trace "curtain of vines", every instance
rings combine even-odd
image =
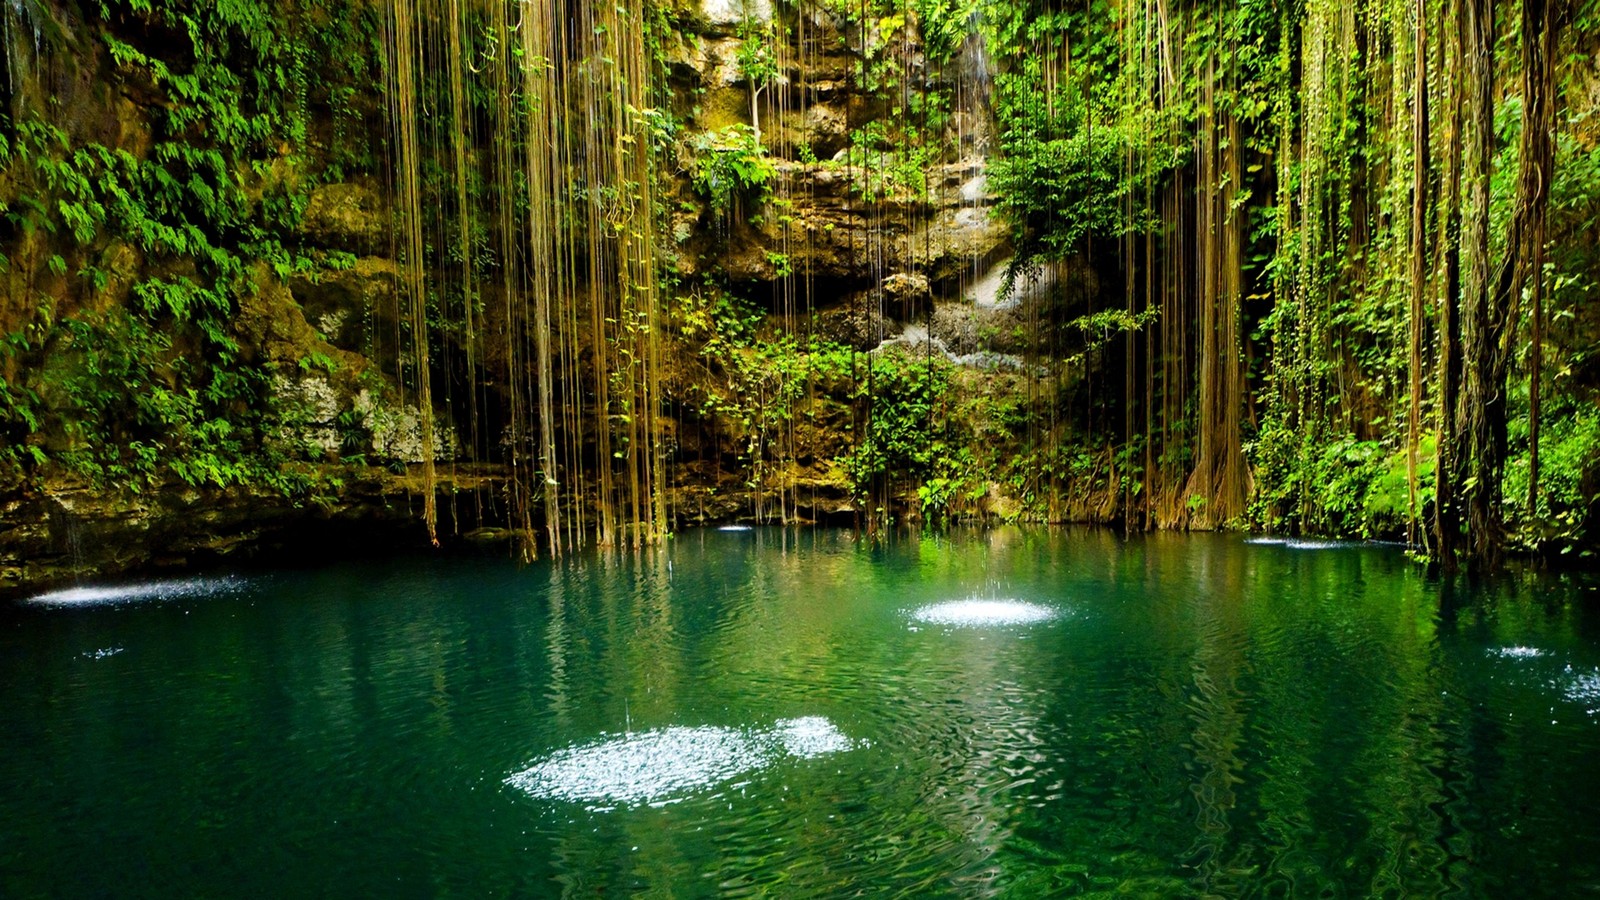
[[[1512,451],[1532,456],[1524,518],[1538,515],[1538,417],[1546,213],[1554,170],[1557,47],[1572,9],[1532,0],[1513,8],[1477,0],[1305,0],[1301,3],[1182,4],[1171,0],[1090,0],[1080,3],[988,3],[985,32],[998,58],[995,106],[1005,140],[998,182],[1024,264],[1071,258],[1115,259],[1127,327],[1145,332],[1122,342],[1119,403],[1124,442],[1144,446],[1142,500],[1123,499],[1129,522],[1214,526],[1245,516],[1269,528],[1315,532],[1407,532],[1448,563],[1462,556],[1491,566],[1509,538],[1503,485]],[[1496,129],[1499,122],[1525,109],[1515,144]],[[1532,421],[1513,448],[1507,428],[1526,409]]]
[[[542,543],[556,554],[594,539],[603,544],[644,544],[666,533],[665,462],[660,434],[661,296],[655,265],[655,129],[653,28],[661,28],[655,7],[640,0],[613,4],[479,0],[390,0],[386,29],[398,251],[402,261],[409,370],[430,442],[435,411],[462,425],[479,452],[503,458],[513,471],[507,513],[523,534],[525,553]],[[432,462],[428,463],[425,515],[433,529]]]

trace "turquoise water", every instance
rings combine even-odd
[[[865,543],[845,532],[764,530],[680,534],[666,550],[518,566],[496,558],[367,563],[88,590],[0,608],[0,896],[1057,896],[1111,890],[1162,896],[1568,896],[1600,893],[1600,586],[1585,576],[1514,578],[1479,586],[1431,582],[1390,547],[1251,545],[1236,537],[1163,535],[1126,541],[1109,532],[1006,529]]]

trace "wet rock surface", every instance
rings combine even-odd
[[[0,597],[26,595],[54,586],[136,572],[197,567],[226,560],[236,562],[293,554],[296,558],[351,555],[364,551],[427,551],[428,544],[421,520],[424,484],[420,473],[341,469],[342,486],[337,498],[294,500],[274,491],[246,488],[198,488],[176,482],[134,491],[92,485],[68,477],[0,503]],[[451,498],[476,492],[494,495],[504,490],[504,477],[489,469],[440,474],[436,487],[440,496],[441,534],[450,535],[475,528],[470,503],[450,503]],[[459,522],[450,514],[459,509],[464,517]]]

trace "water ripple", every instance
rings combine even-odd
[[[842,532],[756,530],[675,542],[661,553],[586,553],[521,567],[479,560],[365,564],[250,578],[236,602],[191,599],[132,608],[149,615],[16,607],[0,625],[0,807],[0,866],[19,895],[127,893],[130,870],[183,895],[226,882],[283,894],[379,895],[397,880],[459,893],[691,896],[1061,896],[1072,894],[1307,896],[1575,896],[1600,880],[1600,711],[1600,650],[1585,581],[1578,602],[1551,602],[1551,581],[1529,578],[1441,587],[1389,553],[1250,549],[1235,535],[1135,537],[1013,530],[868,543]],[[121,598],[204,594],[203,583],[117,591]],[[77,835],[95,843],[100,865],[80,867]],[[192,831],[218,852],[194,854]]]

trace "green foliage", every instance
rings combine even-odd
[[[40,380],[46,401],[73,414],[62,423],[71,447],[60,454],[60,462],[99,483],[112,483],[137,491],[169,472],[189,484],[223,487],[255,482],[286,489],[298,483],[284,478],[277,464],[251,445],[237,418],[218,414],[219,400],[254,397],[262,386],[240,382],[252,373],[216,368],[198,371],[173,349],[171,338],[148,325],[136,312],[113,312],[97,322],[65,319],[63,339],[57,340]]]
[[[342,0],[300,0],[287,6],[247,0],[153,4],[139,0],[99,0],[94,26],[117,75],[156,95],[148,146],[115,146],[77,140],[55,122],[55,109],[32,111],[13,124],[16,137],[0,149],[0,179],[8,186],[4,212],[19,232],[53,234],[58,252],[44,262],[56,276],[75,270],[80,281],[72,296],[38,304],[32,323],[7,343],[28,372],[24,383],[0,385],[0,425],[18,437],[41,432],[64,437],[68,448],[54,455],[57,461],[95,480],[137,489],[169,474],[194,485],[262,484],[299,497],[311,487],[268,440],[280,426],[265,365],[241,352],[234,322],[246,292],[256,290],[260,265],[281,279],[321,264],[298,247],[297,229],[312,179],[294,175],[306,165],[312,97],[310,70],[313,53],[354,72],[371,54],[331,52],[330,42],[374,34],[373,19]],[[37,448],[27,451],[34,464],[44,462]]]
[[[1546,275],[1547,292],[1546,309],[1550,330],[1560,349],[1558,356],[1546,360],[1558,394],[1575,391],[1574,381],[1592,388],[1600,382],[1600,322],[1596,321],[1596,310],[1600,310],[1600,147],[1584,148],[1572,135],[1558,135],[1555,175],[1550,191],[1549,229],[1551,240]]]
[[[953,447],[943,442],[934,442],[933,474],[916,489],[922,523],[932,525],[947,524],[962,517],[965,512],[986,493],[987,483],[980,477],[981,471],[972,448],[968,446]]]
[[[870,202],[890,198],[927,200],[929,170],[953,156],[955,149],[951,114],[954,80],[929,76],[927,63],[930,58],[938,67],[950,64],[969,33],[968,24],[978,18],[980,8],[989,0],[869,0],[865,3],[825,0],[830,13],[854,26],[851,52],[855,59],[848,71],[853,85],[863,101],[883,107],[884,113],[853,126],[843,159],[828,161],[844,165],[855,193]],[[798,154],[803,161],[816,161],[809,147],[802,147]]]
[[[1108,240],[1149,229],[1155,222],[1148,207],[1152,187],[1184,161],[1191,148],[1180,127],[1193,112],[1173,96],[1154,106],[1147,73],[1119,69],[1119,41],[1136,23],[1119,21],[1126,12],[1102,1],[1068,7],[1024,0],[1010,3],[984,3],[981,29],[995,63],[993,101],[1001,143],[989,184],[997,199],[997,211],[1011,226],[1019,261],[1058,260],[1087,251],[1091,240]]]
[[[973,31],[984,5],[984,0],[911,0],[909,6],[915,13],[928,57],[938,63],[947,63],[955,57]]]
[[[915,125],[903,123],[892,136],[889,129],[881,120],[874,120],[852,131],[844,162],[856,193],[868,201],[875,201],[897,195],[906,195],[918,199],[927,199],[927,173],[943,151],[939,145]]]
[[[928,361],[897,353],[885,353],[870,357],[870,371],[857,381],[855,399],[866,404],[867,416],[864,438],[844,462],[858,493],[864,494],[867,488],[881,479],[893,477],[919,483],[935,474],[935,462],[947,448],[935,438],[936,409],[939,398],[948,390],[950,365],[941,359]]]
[[[709,202],[711,209],[719,215],[725,215],[732,211],[737,200],[746,199],[759,205],[765,203],[777,173],[775,166],[751,127],[741,123],[697,135],[689,143],[695,154],[694,187]]]
[[[1201,198],[1245,222],[1238,313],[1255,394],[1244,430],[1258,488],[1252,518],[1275,529],[1394,536],[1415,516],[1403,448],[1407,180],[1403,99],[1384,83],[1401,75],[1376,57],[1405,43],[1371,41],[1365,60],[1303,54],[1307,22],[1341,12],[1334,4],[1177,4],[1160,26],[1109,0],[821,0],[846,23],[853,126],[843,160],[856,194],[869,200],[928,198],[928,173],[952,157],[954,72],[969,38],[987,47],[997,154],[987,182],[1016,247],[1013,273],[1087,252],[1104,286],[1089,307],[1051,310],[1046,354],[1015,380],[889,352],[870,355],[772,330],[758,305],[709,283],[680,299],[670,325],[691,359],[681,392],[692,414],[736,426],[754,482],[783,454],[775,444],[819,396],[847,407],[858,430],[835,460],[858,493],[914,493],[926,520],[951,519],[975,508],[991,484],[1022,503],[1011,515],[1046,517],[1064,495],[1140,497],[1147,436],[1103,434],[1124,410],[1072,391],[1120,392],[1104,375],[1122,339],[1156,319],[1148,292],[1175,291],[1174,304],[1191,303],[1199,277],[1194,232]],[[16,239],[2,249],[50,287],[0,358],[0,465],[10,473],[59,462],[102,480],[144,485],[168,470],[193,484],[277,483],[297,491],[271,438],[293,411],[272,408],[271,372],[239,341],[238,316],[258,281],[353,263],[308,252],[295,235],[311,184],[382,168],[373,87],[382,79],[378,7],[349,0],[97,0],[83,5],[126,95],[155,111],[151,131],[125,147],[95,142],[36,113],[0,129],[0,210]],[[1591,538],[1600,435],[1592,404],[1600,383],[1600,153],[1563,132],[1551,201],[1543,490],[1527,510],[1526,371],[1513,375],[1506,505],[1524,547],[1569,549]],[[657,151],[684,140],[693,188],[719,217],[769,203],[779,173],[755,126],[737,125],[683,139],[669,103],[629,108],[634,133]],[[1175,371],[1145,396],[1176,416],[1148,454],[1181,478],[1194,463],[1194,322],[1177,321],[1174,344],[1132,361]],[[426,266],[469,272],[462,280],[488,284],[503,261],[491,218],[425,210]],[[739,26],[736,68],[754,98],[779,80],[781,27],[749,20]],[[1491,211],[1497,243],[1508,228],[1519,105],[1509,93],[1501,103]],[[467,117],[494,127],[532,110],[533,98],[468,78]],[[658,85],[664,83],[681,5],[655,4],[643,26]],[[565,200],[615,212],[640,199],[644,186],[569,179]],[[461,203],[503,186],[512,210],[533,202],[525,172],[490,186],[491,162],[470,164]],[[495,44],[478,10],[467,11],[463,39],[469,66],[522,52]],[[349,411],[336,423],[342,449],[359,458],[373,445],[372,422]],[[456,205],[455,170],[434,153],[421,170],[426,193]],[[447,97],[439,65],[423,65],[418,88],[426,110]],[[449,147],[455,116],[423,114],[424,145]],[[1142,250],[1173,268],[1130,273],[1129,294],[1104,303]],[[1433,447],[1423,440],[1416,495],[1431,495]],[[1202,177],[1198,161],[1207,141],[1231,162]],[[448,334],[446,306],[457,298],[430,296],[430,323]],[[1351,19],[1360,33],[1399,8],[1379,5]],[[313,354],[292,363],[305,373],[332,371],[332,360]],[[1596,3],[1584,0],[1570,27],[1593,30]],[[516,157],[530,138],[515,125],[501,147]],[[794,275],[787,256],[766,257],[779,278]],[[1150,205],[1166,200],[1177,219],[1158,223]],[[1315,64],[1318,96],[1296,96]],[[795,157],[820,166],[811,147],[799,145]]]
[[[1253,525],[1273,531],[1364,538],[1403,538],[1410,521],[1421,518],[1421,505],[1432,498],[1436,449],[1431,437],[1419,444],[1416,499],[1419,506],[1413,511],[1407,469],[1407,451],[1378,441],[1364,441],[1346,436],[1332,442],[1305,459],[1285,454],[1285,450],[1302,446],[1270,428],[1251,449],[1261,483],[1247,516]]]
[[[1103,131],[1092,138],[1087,130],[1081,130],[1069,138],[1008,142],[1007,153],[992,171],[991,183],[998,196],[997,210],[1012,224],[1020,255],[1027,258],[1061,259],[1084,249],[1088,238],[1114,238],[1137,226],[1123,212],[1131,187],[1121,176],[1121,161],[1125,151],[1114,135]]]
[[[1405,466],[1403,454],[1392,454],[1379,442],[1345,438],[1329,445],[1314,462],[1311,470],[1300,473],[1315,494],[1313,506],[1321,514],[1310,530],[1324,534],[1370,537],[1376,533],[1393,535],[1403,525],[1403,521],[1375,522],[1367,516],[1369,510],[1404,511],[1406,507]],[[1394,477],[1396,469],[1398,461],[1398,480]]]
[[[760,488],[769,470],[779,434],[792,423],[814,383],[831,379],[838,374],[828,362],[837,358],[837,348],[814,339],[804,344],[791,333],[767,341],[757,336],[763,312],[712,282],[682,296],[672,308],[672,328],[681,340],[694,350],[699,363],[692,381],[682,389],[691,420],[727,424],[739,438],[732,450],[747,474],[747,487]]]
[[[771,83],[779,73],[773,46],[775,36],[774,25],[770,22],[763,24],[752,18],[747,18],[740,24],[738,35],[740,41],[736,56],[736,62],[739,72],[753,91],[758,91]]]
[[[1555,555],[1593,555],[1596,544],[1596,497],[1600,497],[1600,374],[1600,320],[1596,300],[1600,292],[1600,149],[1583,147],[1571,134],[1558,134],[1555,175],[1551,186],[1549,220],[1550,250],[1545,273],[1546,342],[1543,373],[1545,398],[1541,416],[1539,495],[1533,508],[1528,507],[1528,483],[1530,475],[1529,393],[1526,379],[1514,379],[1509,397],[1509,456],[1503,488],[1510,543],[1524,551]],[[1524,347],[1523,366],[1529,361]]]
[[[1524,549],[1535,552],[1574,553],[1587,557],[1594,554],[1595,517],[1600,514],[1600,435],[1600,412],[1592,404],[1586,408],[1570,409],[1547,418],[1541,445],[1540,501],[1537,510],[1527,510],[1525,501],[1529,474],[1529,456],[1524,452],[1513,457],[1508,466],[1505,487],[1509,507],[1513,542]]]
[[[27,384],[14,384],[0,376],[0,479],[19,476],[28,468],[43,464],[46,460],[43,450],[28,440],[41,431],[43,411],[39,395]],[[20,335],[12,335],[0,344],[0,361],[8,362],[22,349],[26,349],[26,340]]]

